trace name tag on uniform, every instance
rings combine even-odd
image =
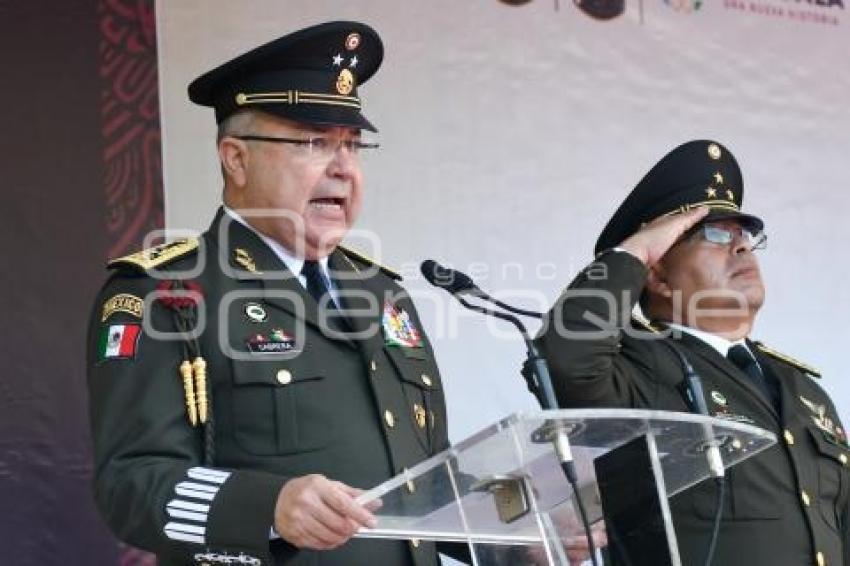
[[[281,329],[274,329],[267,335],[259,333],[251,337],[246,341],[246,345],[249,352],[259,354],[268,354],[287,353],[295,351],[295,338]]]

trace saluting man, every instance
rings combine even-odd
[[[191,101],[215,109],[219,161],[224,179],[223,202],[208,231],[197,239],[179,240],[110,262],[113,272],[100,294],[90,323],[88,365],[96,466],[95,489],[99,509],[118,538],[157,554],[161,564],[437,564],[438,557],[433,543],[350,539],[359,528],[375,525],[372,511],[354,501],[363,488],[370,488],[448,447],[443,389],[433,354],[411,300],[397,283],[400,276],[339,244],[360,213],[363,191],[360,155],[377,147],[360,134],[376,130],[362,114],[358,87],[376,72],[383,58],[382,42],[374,29],[357,22],[334,22],[303,29],[252,50],[199,77],[188,87]]]
[[[776,433],[779,444],[727,471],[727,489],[714,565],[842,566],[850,564],[850,480],[848,440],[827,393],[814,381],[821,376],[812,368],[750,339],[755,318],[764,300],[764,288],[755,251],[764,245],[763,221],[741,211],[743,184],[740,168],[730,151],[715,141],[699,140],[683,144],[658,161],[615,212],[596,243],[596,260],[580,273],[550,311],[546,327],[537,340],[550,365],[557,396],[561,407],[627,407],[682,411],[691,410],[683,389],[684,371],[677,349],[700,375],[711,415],[754,425]],[[670,500],[683,565],[704,564],[716,507],[715,484],[705,481]],[[649,324],[631,316],[638,303]]]

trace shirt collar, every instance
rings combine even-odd
[[[733,342],[716,335],[694,328],[670,322],[666,323],[669,328],[686,333],[706,343],[720,353],[723,357],[727,357],[728,352],[731,347],[737,345],[742,345],[749,350],[744,339],[740,339]]]

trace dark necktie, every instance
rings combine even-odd
[[[320,306],[320,310],[323,310],[329,324],[334,330],[343,331],[348,330],[348,325],[343,314],[338,308],[330,292],[328,285],[328,281],[325,276],[318,261],[314,260],[305,260],[301,273],[306,278],[306,288],[308,292]],[[323,300],[327,301],[323,309],[321,307]]]
[[[328,285],[318,261],[314,260],[305,260],[302,268],[301,273],[306,279],[306,288],[309,294],[314,298],[317,303],[321,303],[324,296],[329,294],[329,290]],[[332,297],[328,299],[328,308],[336,308]]]
[[[747,347],[741,344],[731,346],[726,356],[731,362],[745,373],[772,404],[776,407],[778,399],[778,397],[763,373],[756,360]]]

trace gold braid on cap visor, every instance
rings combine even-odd
[[[293,90],[278,92],[256,93],[238,93],[235,97],[235,101],[238,106],[257,104],[289,104],[293,105],[304,104],[314,104],[349,107],[358,109],[362,108],[359,97],[317,93]]]
[[[707,206],[712,209],[719,209],[740,212],[740,207],[733,202],[718,200],[712,200],[706,201],[685,204],[665,214],[661,215],[661,217],[665,217],[684,213],[701,206]]]

